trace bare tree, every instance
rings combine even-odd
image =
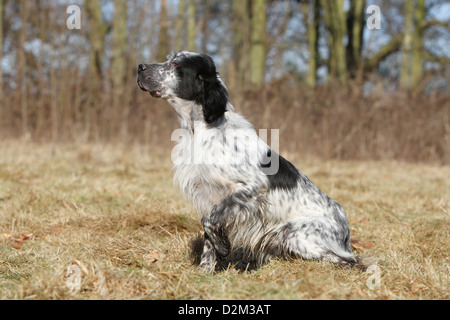
[[[427,8],[425,4],[425,0],[405,1],[404,8],[404,15],[405,19],[402,40],[402,56],[400,80],[400,87],[404,89],[416,89],[420,83],[424,76],[424,64],[425,60],[436,61],[443,65],[449,65],[449,60],[441,57],[437,57],[424,49],[424,34],[427,29],[436,25],[445,27],[449,29],[448,22],[433,20],[426,20]]]
[[[411,84],[412,88],[416,88],[421,80],[423,76],[423,69],[424,65],[423,50],[424,32],[425,30],[423,26],[425,21],[426,9],[425,4],[425,0],[417,0],[417,5],[414,11],[415,26],[413,42],[412,62],[411,71]]]
[[[266,49],[266,22],[267,18],[266,7],[266,0],[252,0],[251,33],[250,56],[250,81],[252,85],[259,87],[263,84],[265,75]]]
[[[346,83],[347,77],[346,54],[346,50],[344,44],[344,37],[347,31],[346,22],[346,15],[344,9],[344,0],[334,0],[336,1],[321,0],[321,4],[324,9],[325,25],[329,33],[328,39],[329,57],[328,65],[329,69],[329,79],[332,81],[337,81],[341,83]]]
[[[157,61],[164,61],[167,54],[170,49],[170,45],[168,32],[169,26],[167,10],[167,0],[161,0],[161,8],[159,22],[159,31],[158,42]]]
[[[248,76],[245,71],[248,67],[250,58],[248,54],[250,46],[250,12],[249,1],[245,0],[234,0],[232,9],[233,15],[233,31],[234,35],[233,48],[233,58],[234,78],[237,88],[244,88]]]
[[[39,49],[36,66],[37,70],[39,95],[36,104],[37,109],[36,130],[36,135],[41,135],[45,129],[45,89],[48,84],[46,80],[46,75],[47,73],[44,67],[45,53],[44,44],[48,42],[47,34],[49,27],[49,12],[51,11],[43,7],[41,2],[38,2],[38,13],[34,16],[37,20],[36,25],[38,28],[38,38],[41,44],[39,47]]]
[[[182,33],[184,24],[185,4],[186,0],[179,0],[178,6],[178,10],[176,24],[176,30],[175,49],[177,50],[181,50],[182,46]]]
[[[202,4],[204,12],[203,18],[202,21],[202,44],[201,49],[203,53],[207,53],[207,46],[209,39],[209,23],[210,17],[211,5],[210,0],[202,0]]]
[[[100,4],[100,0],[90,0],[86,2],[86,6],[89,24],[88,38],[91,47],[90,52],[90,60],[89,70],[92,71],[91,78],[93,78],[97,83],[102,81],[102,79],[105,41],[105,37],[108,27],[102,20],[102,12]]]
[[[355,77],[358,72],[362,72],[362,64],[363,60],[362,58],[363,36],[364,22],[365,0],[351,0],[349,10],[347,14],[347,32],[348,36],[347,53],[347,68],[350,77]]]
[[[187,49],[191,51],[196,51],[196,46],[195,42],[196,38],[196,25],[195,21],[196,15],[196,7],[195,0],[188,0],[188,10],[187,31]]]
[[[86,4],[89,28],[87,34],[90,46],[89,56],[88,79],[86,83],[87,87],[87,100],[85,103],[85,124],[86,136],[89,137],[93,135],[93,130],[97,129],[94,123],[95,110],[99,108],[95,99],[97,92],[102,91],[103,87],[104,71],[103,72],[104,61],[105,39],[108,27],[102,20],[102,12],[100,4],[100,0],[88,0]]]
[[[119,123],[122,138],[127,134],[127,128],[128,108],[124,106],[126,100],[127,91],[125,86],[127,61],[127,24],[128,10],[127,1],[115,1],[115,14],[112,26],[111,66],[112,87],[113,91],[113,107],[121,116],[115,121]]]
[[[308,47],[309,58],[308,61],[308,71],[306,77],[306,83],[308,86],[315,87],[317,80],[317,69],[319,56],[318,47],[319,34],[320,14],[320,1],[310,1],[302,2],[302,9],[307,31]]]
[[[404,32],[402,42],[402,58],[400,80],[400,87],[405,88],[411,87],[411,60],[413,45],[413,37],[414,15],[414,0],[405,1],[404,8],[404,18],[405,16]]]
[[[25,45],[27,30],[28,19],[30,6],[30,2],[26,0],[21,0],[20,5],[20,12],[21,28],[19,34],[19,41],[17,49],[17,55],[18,81],[20,89],[18,92],[20,97],[19,98],[20,103],[21,107],[22,125],[22,135],[28,138],[30,134],[29,130],[28,115],[28,106],[27,83],[27,77],[25,76],[26,64]]]

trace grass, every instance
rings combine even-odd
[[[274,260],[257,270],[243,273],[230,269],[212,275],[197,272],[192,262],[191,243],[200,234],[201,226],[191,205],[184,200],[172,182],[169,152],[154,152],[141,146],[101,145],[40,145],[16,142],[1,142],[0,147],[0,299],[449,299],[450,187],[450,167],[389,161],[371,162],[327,161],[286,155],[323,190],[343,205],[348,215],[357,254],[379,258],[380,288],[370,289],[367,284],[374,274],[353,269],[345,270],[320,261]],[[79,289],[70,290],[72,265],[79,273]]]

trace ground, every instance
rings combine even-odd
[[[353,250],[359,255],[379,259],[369,273],[356,269],[343,269],[322,261],[274,260],[257,270],[240,272],[232,268],[213,274],[202,274],[193,263],[191,245],[201,232],[201,225],[192,207],[172,183],[170,152],[159,152],[140,146],[106,145],[59,145],[16,142],[0,142],[0,299],[386,299],[449,299],[450,187],[450,167],[427,164],[416,164],[388,161],[367,162],[327,161],[284,154],[290,160],[318,186],[346,209],[351,229]]]

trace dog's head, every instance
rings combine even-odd
[[[225,113],[229,99],[227,90],[217,73],[215,65],[213,61],[208,55],[184,51],[178,51],[170,54],[165,62],[161,63],[147,64],[140,64],[138,67],[137,84],[143,91],[148,91],[153,97],[169,99],[174,98],[195,102],[202,107],[204,120],[208,123],[213,123]]]

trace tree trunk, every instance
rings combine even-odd
[[[127,56],[126,52],[127,44],[127,1],[115,1],[115,16],[113,21],[112,32],[111,63],[111,70],[113,97],[113,109],[118,116],[114,120],[116,126],[120,127],[120,133],[122,138],[126,137],[128,120],[128,107],[125,105],[126,85],[125,81],[126,77]]]
[[[245,0],[233,0],[233,25],[234,35],[233,64],[235,76],[231,80],[236,80],[236,88],[244,88],[248,80],[246,70],[250,64],[249,61],[250,33],[250,22],[249,1]]]
[[[49,27],[49,10],[43,10],[43,8],[39,8],[40,10],[36,13],[37,23],[39,27],[39,39],[41,43],[39,47],[39,51],[36,64],[38,77],[39,77],[38,83],[39,97],[36,103],[38,110],[37,109],[36,132],[36,136],[40,137],[45,129],[45,103],[44,99],[45,97],[44,93],[45,91],[45,87],[49,84],[46,80],[46,76],[47,74],[43,67],[45,56],[44,43],[48,43],[48,39],[46,33]]]
[[[85,120],[86,138],[88,139],[95,135],[94,130],[98,129],[94,123],[94,118],[95,112],[98,107],[98,103],[95,96],[98,92],[103,92],[103,66],[104,52],[105,38],[107,27],[102,20],[102,15],[100,3],[100,0],[90,0],[85,2],[86,6],[89,26],[88,37],[90,44],[89,65],[88,72],[87,95],[86,108],[85,112],[86,116]]]
[[[405,27],[402,43],[402,58],[400,80],[400,88],[411,88],[411,57],[413,41],[413,32],[414,10],[414,5],[413,0],[409,0],[405,1],[404,8],[404,14],[405,22],[404,29]]]
[[[182,48],[182,32],[184,24],[185,2],[185,0],[179,0],[177,17],[176,28],[176,32],[175,49],[177,50],[181,50]]]
[[[90,0],[85,2],[88,16],[89,26],[88,36],[91,47],[90,54],[90,65],[89,67],[93,77],[95,77],[95,81],[101,81],[103,73],[104,43],[104,39],[106,32],[107,27],[102,20],[102,15],[101,8],[99,0]]]
[[[161,7],[159,27],[158,45],[157,60],[158,62],[162,62],[166,60],[165,59],[170,50],[169,38],[168,33],[168,22],[167,7],[166,0],[161,0]]]
[[[318,41],[320,13],[320,5],[319,1],[310,1],[302,3],[302,9],[306,27],[307,28],[308,48],[309,56],[308,67],[308,71],[306,77],[306,84],[311,87],[315,87],[317,80],[317,64],[319,55],[318,50]]]
[[[416,88],[422,78],[423,74],[423,38],[424,32],[423,23],[425,19],[426,11],[425,4],[425,0],[417,0],[417,6],[415,9],[415,29],[413,43],[413,48],[411,70],[411,84],[412,88]]]
[[[195,0],[189,0],[188,5],[188,13],[187,34],[187,47],[189,51],[196,51],[196,46],[195,42],[196,38],[196,27],[195,18],[196,14],[195,5]]]
[[[27,84],[25,80],[26,60],[24,45],[25,44],[26,36],[27,25],[29,13],[29,8],[30,2],[27,0],[21,0],[20,4],[20,8],[21,28],[19,35],[19,41],[17,51],[18,82],[20,90],[18,91],[20,96],[19,98],[21,107],[22,125],[22,133],[24,137],[28,138],[30,133],[29,131],[28,114],[27,88]]]
[[[352,78],[356,76],[358,71],[362,71],[362,58],[361,56],[362,50],[364,19],[365,0],[353,0],[350,2],[350,6],[347,18],[347,32],[348,36],[347,53],[347,67],[349,74]]]
[[[111,68],[112,86],[115,95],[121,97],[123,93],[124,81],[126,69],[126,58],[127,36],[127,1],[117,1],[115,4],[115,16],[113,21],[112,32],[111,61]]]
[[[344,9],[344,0],[336,0],[334,1],[322,0],[321,3],[324,9],[326,26],[329,32],[328,42],[329,46],[329,80],[341,83],[346,83],[347,78],[346,57],[346,51],[344,45],[344,37],[346,33],[346,19]]]
[[[252,3],[251,35],[250,60],[250,81],[253,86],[259,87],[264,83],[266,52],[266,14],[266,0],[253,0]]]
[[[56,142],[58,137],[59,125],[60,125],[59,121],[61,118],[58,107],[58,100],[60,100],[58,95],[62,90],[63,86],[61,84],[61,76],[60,74],[61,68],[57,68],[51,67],[49,71],[49,95],[51,118],[50,117],[51,131],[51,139],[52,143]],[[57,37],[50,37],[50,45],[52,52],[60,52],[61,47],[64,43],[61,41],[57,41]],[[55,24],[49,26],[56,29]]]
[[[204,7],[204,13],[202,29],[202,52],[205,53],[208,51],[207,46],[209,39],[209,30],[210,10],[210,0],[202,0],[202,4]]]

